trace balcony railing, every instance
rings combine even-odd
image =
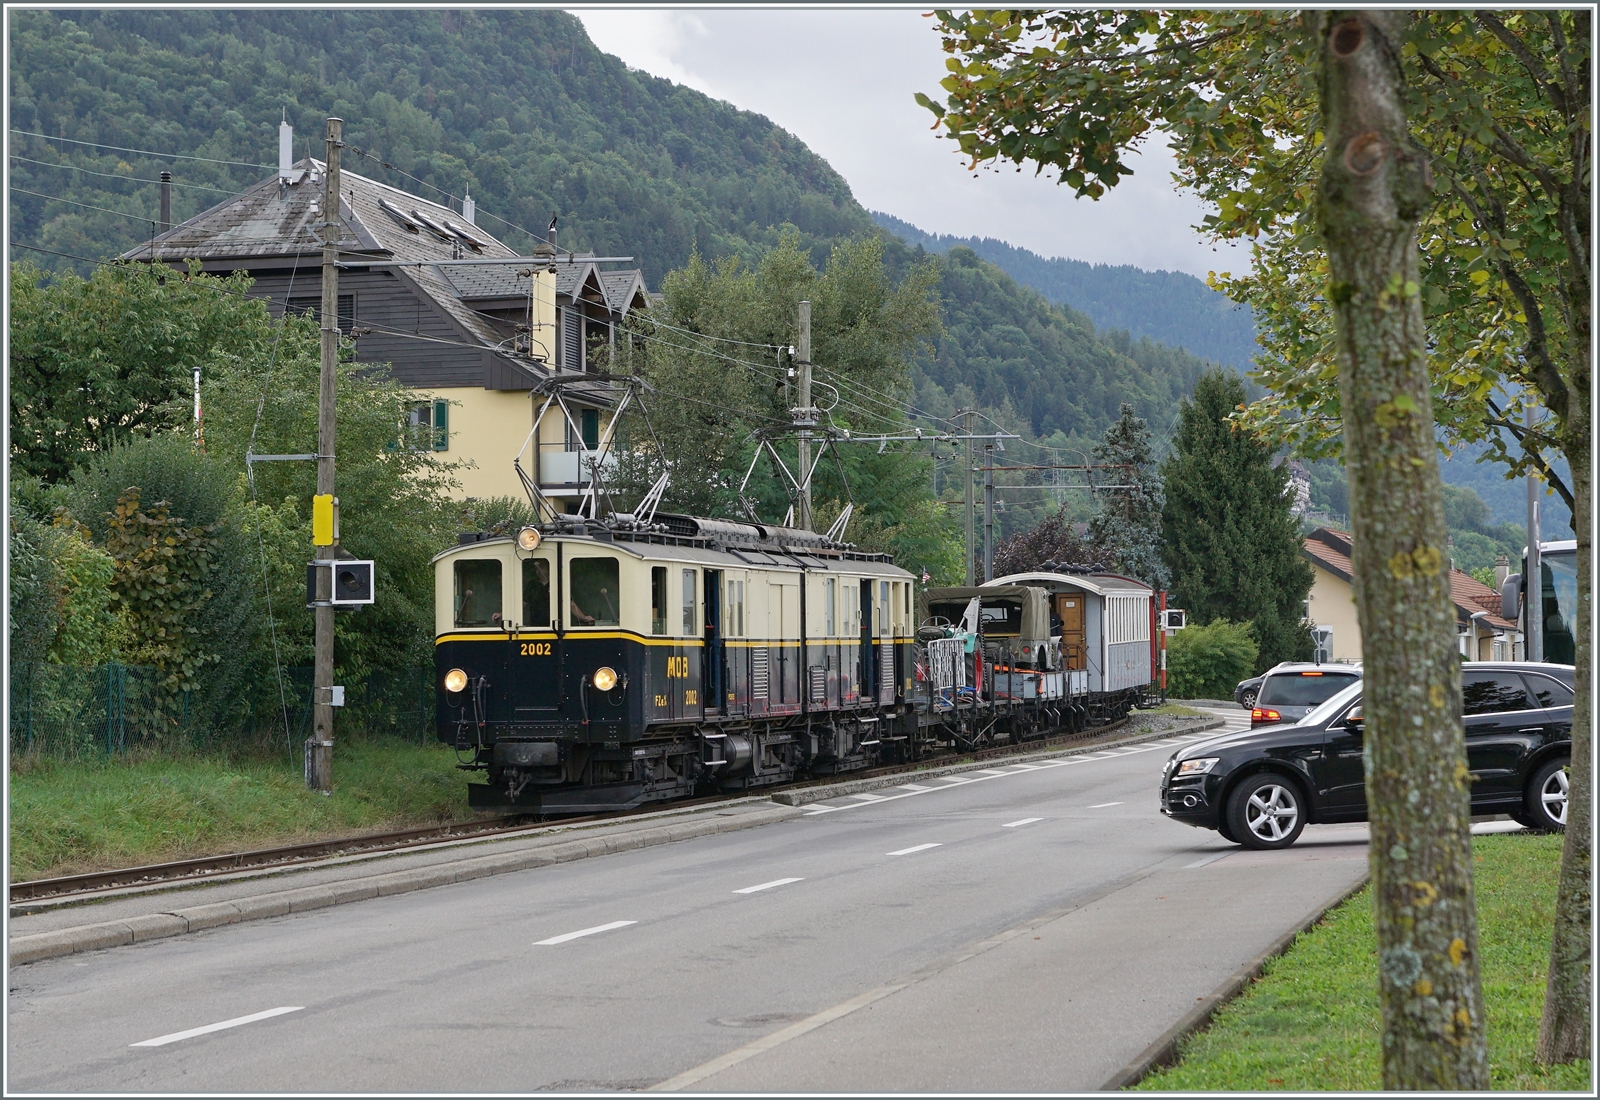
[[[586,457],[579,450],[568,450],[562,445],[541,445],[539,457],[539,483],[542,487],[561,486],[585,486],[592,480],[590,463],[596,459],[595,451],[588,452],[587,461],[579,462]],[[603,474],[610,477],[616,466],[616,455],[609,453],[599,463]]]

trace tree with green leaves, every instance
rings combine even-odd
[[[1274,464],[1273,449],[1229,419],[1247,395],[1237,374],[1218,370],[1202,376],[1191,399],[1183,401],[1171,450],[1160,467],[1166,495],[1161,515],[1161,545],[1172,576],[1173,600],[1200,623],[1222,620],[1253,623],[1258,643],[1256,673],[1284,660],[1310,660],[1314,648],[1304,616],[1304,603],[1314,579],[1311,568],[1302,558],[1299,525],[1289,506],[1287,467]]]
[[[1343,422],[1358,554],[1357,599],[1367,663],[1369,797],[1384,1027],[1384,1080],[1390,1088],[1471,1088],[1487,1084],[1472,897],[1465,766],[1444,554],[1444,527],[1433,441],[1433,367],[1424,336],[1417,233],[1434,180],[1426,152],[1409,134],[1406,115],[1408,51],[1433,49],[1399,13],[1098,11],[937,13],[952,68],[946,106],[921,97],[975,163],[1004,159],[1052,167],[1081,195],[1097,196],[1127,173],[1124,152],[1155,127],[1172,134],[1187,182],[1239,181],[1227,194],[1212,192],[1218,224],[1240,221],[1263,194],[1306,226],[1305,249],[1326,254],[1326,290],[1333,354],[1324,370],[1304,382]],[[1561,379],[1564,399],[1587,389],[1587,303],[1577,312],[1586,356]],[[1303,310],[1322,290],[1315,278],[1283,282],[1284,313]],[[1587,115],[1560,129],[1587,173]],[[1569,255],[1587,288],[1586,216]],[[1444,117],[1467,122],[1464,103],[1440,106]],[[1491,361],[1488,388],[1505,377]],[[1298,176],[1284,164],[1297,159],[1305,168]]]
[[[189,426],[194,369],[206,374],[222,360],[242,356],[270,342],[269,322],[264,307],[245,298],[245,278],[220,279],[139,264],[101,265],[88,280],[69,275],[44,284],[41,271],[24,262],[12,266],[10,380],[11,458],[13,471],[60,482],[87,453],[104,450],[121,439]]]
[[[1088,540],[1110,558],[1113,569],[1147,583],[1159,591],[1167,588],[1171,577],[1162,555],[1162,517],[1165,497],[1162,481],[1156,465],[1150,431],[1144,419],[1134,415],[1133,406],[1124,402],[1119,408],[1119,419],[1110,425],[1092,452],[1096,462],[1114,467],[1109,472],[1115,484],[1126,487],[1105,492],[1088,528]]]
[[[1591,733],[1591,331],[1592,12],[1579,6],[1566,10],[1445,10],[1412,12],[1392,30],[1413,129],[1411,141],[1431,177],[1427,200],[1415,216],[1422,261],[1416,281],[1428,329],[1429,405],[1449,444],[1483,441],[1512,476],[1534,470],[1570,505],[1578,550],[1577,683],[1569,807],[1550,974],[1538,1056],[1545,1062],[1567,1062],[1590,1055],[1592,738]],[[1213,284],[1252,306],[1262,331],[1257,375],[1271,393],[1240,416],[1257,430],[1294,441],[1304,454],[1335,453],[1344,442],[1335,299],[1320,290],[1334,282],[1312,201],[1323,166],[1322,106],[1310,36],[1300,33],[1296,12],[941,13],[945,49],[956,57],[947,109],[923,97],[975,164],[998,157],[1053,166],[1079,195],[1097,195],[1127,172],[1120,151],[1157,130],[1171,139],[1181,180],[1213,205],[1204,226],[1219,237],[1252,241],[1252,271],[1215,276]],[[1572,482],[1564,483],[1545,456],[1554,448],[1566,458]]]
[[[824,430],[858,433],[903,431],[912,358],[938,330],[937,261],[923,260],[891,280],[879,237],[866,237],[837,245],[820,272],[812,264],[797,234],[788,231],[754,268],[731,258],[712,264],[697,256],[662,282],[663,301],[635,323],[631,341],[619,341],[610,369],[639,375],[652,387],[644,398],[649,417],[635,416],[627,424],[618,491],[636,498],[664,470],[671,474],[664,505],[690,514],[735,517],[747,515],[739,490],[764,437],[793,473],[796,445],[790,427],[797,398],[792,357],[800,301],[811,302],[814,401],[824,410]],[[856,507],[846,538],[871,549],[895,552],[905,565],[944,575],[950,571],[954,526],[932,503],[925,455],[847,443],[829,448],[817,467],[813,488],[818,518],[836,516],[847,499]],[[765,522],[781,521],[793,499],[790,487],[768,453],[760,458],[743,495]]]

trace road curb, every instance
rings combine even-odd
[[[1174,730],[1148,733],[1116,740],[1009,755],[986,760],[932,767],[926,769],[802,788],[773,794],[771,801],[786,806],[800,806],[831,798],[851,795],[957,773],[996,768],[1010,764],[1101,751],[1122,746],[1220,728],[1226,723],[1222,718],[1208,721]]]
[[[105,948],[186,934],[226,925],[286,915],[586,858],[767,825],[797,816],[794,807],[771,805],[732,816],[718,816],[715,812],[697,820],[675,822],[605,837],[582,838],[521,851],[485,855],[439,865],[358,877],[341,882],[284,890],[135,917],[10,938],[7,953],[12,966]]]
[[[1218,1011],[1241,993],[1262,974],[1267,963],[1287,952],[1299,936],[1320,923],[1328,913],[1364,889],[1370,881],[1370,872],[1363,874],[1359,881],[1327,901],[1234,974],[1119,1072],[1102,1085],[1099,1091],[1113,1091],[1131,1087],[1155,1070],[1177,1064],[1180,1044],[1190,1036],[1204,1028]]]

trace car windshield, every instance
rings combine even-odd
[[[1324,701],[1337,691],[1359,678],[1349,673],[1297,672],[1269,675],[1261,686],[1257,702],[1261,706],[1313,706]]]
[[[1360,697],[1362,684],[1360,680],[1356,680],[1315,708],[1298,721],[1298,725],[1314,726],[1327,722],[1345,706]]]

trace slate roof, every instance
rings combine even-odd
[[[323,162],[310,157],[297,162],[287,183],[275,174],[126,253],[124,259],[180,264],[194,257],[214,267],[238,259],[240,268],[259,268],[265,260],[296,257],[303,268],[319,263]],[[351,171],[341,169],[341,258],[346,264],[362,260],[411,261],[517,257],[517,253],[451,209]],[[468,301],[526,298],[529,287],[517,264],[437,267],[422,263],[393,270],[396,276],[434,301],[466,334],[487,348],[502,344],[503,336]],[[557,266],[557,294],[588,297],[619,311],[651,301],[637,271],[603,272],[593,263],[573,262]]]
[[[1519,625],[1500,616],[1501,602],[1499,593],[1461,570],[1452,568],[1449,575],[1452,598],[1460,621],[1467,622],[1475,612],[1487,612],[1486,622],[1499,631],[1516,632]],[[1351,560],[1352,535],[1326,528],[1319,528],[1307,536],[1303,543],[1303,554],[1322,568],[1348,582],[1353,581],[1353,568]]]

